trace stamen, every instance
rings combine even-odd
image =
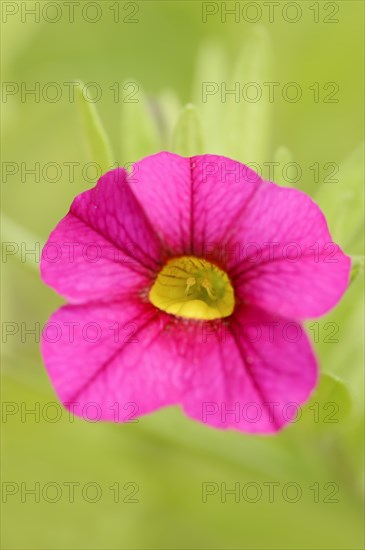
[[[193,277],[188,277],[187,281],[186,279],[186,284],[185,295],[189,296],[189,292],[190,288],[196,284],[196,279]]]
[[[206,291],[208,295],[212,300],[216,300],[216,296],[212,287],[212,285],[208,279],[204,279],[201,284],[201,285]]]

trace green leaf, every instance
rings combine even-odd
[[[320,381],[313,398],[323,403],[334,402],[338,404],[340,410],[338,415],[339,419],[344,418],[350,413],[351,407],[351,398],[344,381],[343,381],[332,373],[323,373],[320,378]]]
[[[312,396],[311,400],[303,409],[303,417],[300,422],[307,426],[317,430],[329,430],[334,427],[341,427],[351,411],[352,405],[352,400],[349,392],[344,382],[339,378],[333,374],[327,373],[322,373],[317,387]]]
[[[175,122],[178,118],[181,112],[182,107],[177,94],[173,91],[166,89],[161,92],[158,96],[158,104],[161,114],[161,129],[163,144],[161,149],[168,149],[171,145],[173,133],[175,126]]]
[[[280,165],[274,167],[275,173],[275,177],[274,179],[275,183],[280,184],[285,186],[289,186],[291,184],[286,180],[284,180],[283,175],[283,170],[285,173],[285,166],[289,163],[293,161],[293,158],[291,152],[288,148],[284,146],[279,146],[274,155],[274,162]]]
[[[361,255],[355,256],[354,254],[351,258],[352,263],[351,267],[350,284],[356,279],[359,274],[363,274],[364,272],[365,257]]]
[[[329,369],[341,378],[345,378],[354,400],[354,406],[363,401],[364,340],[358,335],[364,333],[364,316],[363,311],[364,293],[362,277],[355,277],[340,302],[319,324],[319,336],[316,350],[320,358],[320,362],[324,369]]]
[[[76,91],[77,103],[82,121],[86,142],[89,152],[94,162],[95,162],[100,166],[103,173],[111,169],[114,161],[111,146],[106,132],[104,128],[94,103],[92,103],[85,98],[84,91],[85,87],[79,82],[80,85],[76,87]]]
[[[135,81],[131,79],[123,83],[123,91],[124,95],[121,110],[121,144],[123,164],[131,163],[145,156],[158,152],[161,148],[162,139],[159,129],[159,119],[160,115],[157,103],[148,100],[141,86]]]
[[[226,84],[228,89],[237,90],[237,95],[230,94],[222,97],[226,102],[226,124],[224,136],[227,141],[228,153],[234,158],[247,164],[256,163],[262,165],[268,158],[268,153],[271,125],[270,115],[272,108],[271,104],[264,97],[269,91],[261,83],[271,81],[271,47],[268,33],[264,27],[260,26],[255,27],[245,41],[236,61],[233,72]]]
[[[37,254],[27,254],[25,262],[22,256],[22,246],[27,250],[36,250],[38,246],[39,252],[45,241],[29,230],[23,227],[16,221],[9,217],[4,213],[2,216],[2,246],[6,248],[7,253],[9,257],[14,256],[24,265],[29,268],[39,272],[39,263],[37,260]]]
[[[200,118],[197,109],[191,104],[187,104],[181,113],[179,118],[176,124],[173,136],[173,142],[172,151],[186,157],[204,153],[203,136]]]
[[[224,50],[219,44],[212,42],[207,42],[201,46],[197,58],[193,88],[193,104],[198,106],[201,116],[203,132],[207,151],[211,153],[222,154],[229,154],[227,148],[226,137],[222,129],[225,118],[226,103],[222,103],[220,89],[223,82],[227,81],[227,70],[228,62]]]
[[[364,147],[362,143],[338,166],[338,171],[330,177],[335,181],[327,183],[322,183],[318,192],[315,196],[315,199],[325,213],[331,232],[334,241],[339,243],[346,251],[356,254],[361,254],[363,250],[363,235],[364,219],[363,215],[364,201],[363,176],[364,176]]]

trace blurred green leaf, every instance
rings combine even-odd
[[[224,136],[227,141],[228,151],[233,158],[246,163],[256,163],[261,164],[268,160],[268,151],[271,128],[271,105],[269,101],[263,101],[261,96],[264,92],[262,82],[270,82],[271,66],[271,49],[269,35],[265,28],[261,26],[255,26],[251,33],[246,39],[239,54],[232,73],[227,83],[227,90],[235,90],[235,94],[230,93],[226,98],[226,123]]]
[[[278,174],[275,178],[275,183],[287,186],[289,185],[288,180],[283,178],[283,173],[285,166],[289,163],[293,161],[292,153],[288,148],[284,146],[279,146],[274,155],[274,162],[279,164],[279,166],[275,167],[275,175]]]
[[[161,148],[162,141],[158,126],[158,115],[155,113],[156,107],[151,101],[150,104],[141,86],[133,80],[124,81],[123,88],[123,100],[121,104],[121,145],[123,164],[134,162],[143,157],[158,152]]]
[[[342,424],[349,414],[352,407],[352,402],[350,394],[344,382],[333,374],[327,373],[322,373],[317,387],[314,392],[310,401],[303,409],[303,423],[312,428],[324,430],[328,431],[331,427]]]
[[[350,279],[350,283],[351,283],[356,279],[359,274],[363,274],[364,272],[365,257],[360,255],[358,256],[351,256],[352,264]]]
[[[103,173],[111,169],[114,161],[112,150],[108,137],[94,103],[91,102],[86,99],[84,94],[85,86],[79,81],[80,85],[76,87],[76,91],[77,103],[82,121],[85,136],[85,140],[91,156],[94,162],[100,166]]]
[[[174,129],[178,118],[180,114],[181,110],[181,104],[177,95],[174,91],[169,90],[165,90],[159,94],[158,99],[158,104],[160,108],[161,112],[161,130],[163,141],[163,149],[168,149],[171,143]]]
[[[345,380],[349,388],[359,415],[363,417],[363,402],[364,398],[363,381],[364,347],[364,340],[360,335],[364,334],[364,294],[363,281],[361,277],[355,277],[339,304],[324,318],[323,323],[319,322],[319,341],[316,345],[316,350],[319,356],[321,365],[327,370]],[[325,337],[330,335],[335,330],[335,338],[333,343],[326,341]]]
[[[41,247],[44,245],[44,240],[40,238],[31,231],[21,226],[19,223],[3,213],[2,216],[2,246],[5,247],[6,255],[15,256],[23,265],[39,272],[39,264],[37,254],[38,250],[40,254]],[[22,256],[22,249],[24,257],[24,250],[36,251],[34,254],[30,252],[26,255],[26,262]]]
[[[226,104],[221,101],[220,89],[223,82],[227,81],[228,63],[224,50],[221,45],[211,42],[207,42],[201,46],[197,57],[194,81],[193,86],[193,104],[198,106],[201,117],[203,131],[207,152],[218,154],[228,154],[226,137],[222,131],[224,121]]]
[[[322,403],[335,402],[339,405],[339,412],[338,417],[340,420],[346,418],[350,412],[351,408],[351,398],[348,390],[344,382],[339,378],[333,374],[327,373],[322,373],[319,383],[313,398]]]
[[[203,137],[201,123],[198,111],[192,104],[187,104],[181,113],[179,118],[176,124],[173,136],[173,144],[172,151],[186,157],[205,153],[204,152]]]
[[[323,183],[315,197],[316,202],[320,205],[325,214],[331,229],[331,234],[335,242],[338,242],[347,252],[358,254],[363,252],[363,236],[364,218],[363,214],[364,204],[364,144],[360,144],[339,166],[338,173],[337,172],[332,175],[333,182]],[[336,166],[333,162],[333,170],[337,170]]]

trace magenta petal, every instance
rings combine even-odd
[[[145,158],[134,164],[133,173],[129,180],[130,185],[154,227],[166,246],[176,255],[183,254],[189,252],[191,244],[190,224],[191,220],[190,208],[191,202],[191,182],[190,159],[166,152],[162,152]]]
[[[187,414],[199,421],[221,428],[231,428],[247,432],[269,433],[276,431],[289,422],[300,406],[309,396],[315,384],[317,375],[316,361],[305,334],[297,323],[283,320],[250,308],[245,308],[235,314],[231,329],[224,323],[210,323],[188,322],[161,313],[147,304],[136,301],[109,304],[66,306],[57,311],[50,320],[44,333],[42,351],[47,369],[59,398],[71,411],[87,420],[94,414],[98,419],[121,422],[128,420],[126,411],[137,417],[167,405],[181,403]]]
[[[260,194],[247,211],[243,220],[236,224],[237,229],[235,237],[239,243],[243,243],[237,255],[227,255],[227,266],[238,297],[245,301],[288,318],[305,319],[320,316],[336,305],[348,286],[351,264],[350,258],[344,254],[338,245],[333,243],[324,215],[311,198],[304,193],[294,189],[283,188],[271,183],[262,187]],[[234,247],[233,238],[228,246]]]
[[[232,224],[240,223],[240,219],[259,187],[262,181],[254,172],[244,165],[228,158],[214,155],[205,155],[188,158],[166,152],[162,152],[143,159],[134,165],[133,177],[130,183],[138,199],[158,233],[174,254],[193,254],[202,255],[210,250],[214,243],[221,243],[227,231],[233,229]]]
[[[317,205],[306,194],[294,189],[284,188],[263,180],[245,165],[224,157],[213,155],[203,155],[187,159],[174,154],[164,152],[149,157],[135,164],[135,179],[131,184],[157,232],[175,255],[190,253],[205,257],[223,265],[228,271],[239,299],[289,318],[306,319],[324,314],[338,302],[349,284],[350,260],[332,240],[324,216]]]
[[[300,406],[308,399],[317,381],[317,364],[307,336],[299,324],[279,318],[253,308],[243,307],[235,313],[230,327],[223,323],[215,334],[207,328],[202,342],[195,342],[199,366],[194,372],[189,391],[183,398],[183,405],[186,413],[196,419],[218,428],[230,428],[251,433],[269,433],[277,431],[290,421],[300,421],[301,410]]]
[[[166,325],[172,319],[148,305],[136,300],[104,304],[64,306],[52,316],[43,335],[42,352],[48,372],[57,394],[66,407],[79,416],[84,416],[89,404],[92,411],[98,411],[99,420],[122,422],[127,420],[127,412],[133,411],[134,418],[163,406],[178,402],[181,392],[179,365],[169,347],[170,336],[161,337]]]
[[[98,182],[96,187],[77,196],[73,202],[70,211],[60,222],[50,236],[42,252],[41,272],[43,280],[72,302],[77,303],[99,299],[109,299],[113,296],[122,296],[146,286],[159,268],[161,264],[161,245],[154,231],[126,182],[125,170],[119,169],[107,173]]]

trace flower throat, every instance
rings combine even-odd
[[[227,317],[232,314],[234,307],[234,292],[227,274],[215,265],[203,259],[192,256],[184,256],[169,260],[159,273],[149,293],[149,299],[154,306],[168,313],[182,317],[200,320],[210,320]]]

